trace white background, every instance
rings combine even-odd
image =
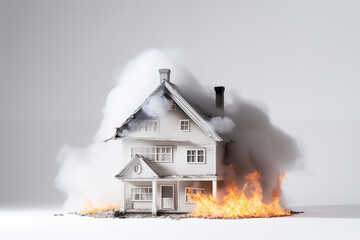
[[[51,205],[60,206],[65,199],[54,187],[54,178],[58,170],[55,158],[60,147],[66,143],[83,148],[90,143],[102,117],[102,108],[107,94],[114,85],[114,71],[125,65],[127,61],[148,48],[175,48],[181,51],[186,67],[209,88],[219,85],[235,88],[241,96],[259,102],[265,106],[274,124],[299,140],[303,153],[302,164],[287,173],[287,178],[284,184],[284,198],[289,205],[360,204],[359,177],[360,161],[360,110],[359,106],[360,8],[359,1],[141,1],[14,1],[2,0],[0,4],[0,153],[0,206]]]

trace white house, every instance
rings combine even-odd
[[[124,152],[125,166],[115,177],[120,180],[122,185],[121,200],[121,212],[151,212],[155,214],[163,212],[191,212],[195,205],[187,197],[188,190],[192,186],[192,192],[211,193],[216,197],[217,183],[222,180],[221,173],[227,143],[222,136],[214,131],[210,126],[208,122],[212,116],[207,116],[193,106],[179,94],[175,85],[170,82],[170,69],[160,69],[160,84],[144,103],[118,128],[112,139],[122,139]],[[166,114],[161,117],[149,117],[144,111],[144,107],[151,97],[161,94],[168,102]],[[216,95],[216,103],[209,103],[214,105],[223,112],[224,102],[224,87],[215,87]]]

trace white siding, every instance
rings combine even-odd
[[[210,181],[158,181],[157,184],[157,201],[156,205],[158,210],[163,211],[168,211],[161,208],[161,185],[174,185],[174,209],[169,211],[191,212],[195,206],[195,203],[186,203],[186,194],[185,190],[187,187],[204,188],[206,194],[212,194],[212,182]],[[149,181],[143,182],[126,182],[126,195],[125,199],[126,203],[126,209],[141,210],[146,210],[150,211],[152,207],[152,201],[132,201],[131,196],[131,187],[152,187],[152,183]]]
[[[214,142],[206,142],[204,143],[195,144],[189,143],[179,143],[178,150],[179,158],[178,156],[179,161],[179,165],[178,174],[183,175],[203,175],[216,174],[216,167],[215,150],[216,146]],[[187,150],[191,149],[205,149],[205,163],[187,163]]]
[[[159,133],[148,133],[130,132],[127,138],[124,139],[123,144],[125,164],[131,160],[131,147],[160,146],[172,146],[172,152],[173,162],[157,162],[153,161],[149,164],[156,169],[162,176],[177,175],[201,175],[216,174],[217,165],[216,160],[216,142],[208,136],[177,106],[175,110],[169,110],[166,115],[159,119]],[[205,149],[205,163],[187,163],[187,149]],[[190,131],[180,131],[179,124],[181,119],[190,119]]]
[[[216,173],[218,176],[222,176],[223,175],[223,171],[224,167],[223,168],[224,161],[225,147],[225,143],[223,142],[217,142],[216,147]]]
[[[149,165],[155,168],[158,173],[164,176],[167,175],[173,175],[177,174],[177,147],[176,143],[172,142],[160,141],[149,140],[145,141],[132,141],[126,140],[124,141],[123,142],[124,150],[124,154],[125,164],[131,160],[131,147],[135,147],[156,146],[172,146],[172,162],[162,162],[148,161]]]
[[[208,141],[212,139],[206,134],[198,127],[196,123],[191,120],[182,110],[178,105],[176,110],[170,110],[163,116],[159,120],[159,133],[141,133],[134,130],[132,131],[130,130],[127,136],[137,138],[157,138],[173,140],[178,141],[189,141],[187,140],[196,141]],[[179,121],[182,119],[190,119],[190,131],[180,131],[179,126]]]
[[[155,169],[161,176],[178,175],[216,175],[222,164],[224,151],[223,147],[223,143],[217,143],[212,138],[207,135],[177,106],[175,111],[169,110],[166,115],[159,120],[159,133],[142,133],[134,131],[130,131],[127,138],[123,139],[124,159],[126,165],[131,159],[131,147],[161,146],[172,146],[172,162],[161,162],[149,161],[149,165]],[[191,212],[196,204],[190,203],[186,203],[185,187],[200,187],[205,188],[205,193],[209,195],[212,191],[212,181],[158,181],[156,194],[157,196],[157,209],[161,211],[161,185],[174,185],[174,211]],[[131,200],[131,187],[137,186],[140,187],[144,186],[151,187],[152,183],[149,181],[145,182],[126,182],[126,208],[142,210],[151,210],[152,206],[152,202],[134,201]],[[187,150],[200,149],[205,150],[205,163],[187,163]],[[179,124],[181,119],[186,119],[190,120],[190,131],[180,131]],[[136,177],[131,172],[128,177]]]
[[[125,209],[129,209],[146,210],[151,210],[152,208],[152,201],[132,201],[131,196],[131,188],[134,187],[152,187],[151,182],[126,182],[125,185]]]
[[[156,141],[153,140],[149,141],[124,141],[124,154],[125,164],[131,160],[131,147],[158,146],[172,146],[172,154],[173,162],[162,162],[148,161],[149,165],[153,167],[157,172],[163,176],[174,175],[178,174],[181,175],[212,175],[216,174],[216,142],[203,142],[198,144],[187,142],[174,142]],[[187,163],[187,150],[191,149],[205,149],[205,163]]]

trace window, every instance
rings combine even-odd
[[[169,102],[169,106],[168,110],[176,110],[176,103],[172,100],[168,100]]]
[[[158,133],[159,131],[159,120],[143,120],[138,124],[137,129],[138,132],[147,133]]]
[[[137,154],[141,155],[150,160],[158,162],[172,162],[172,146],[155,146],[153,147],[132,147],[131,150],[131,157],[132,159],[135,154]]]
[[[195,149],[193,150],[187,150],[187,162],[190,163],[205,163],[205,150],[203,149]]]
[[[204,188],[194,188],[192,187],[190,191],[190,187],[186,187],[185,190],[186,203],[194,203],[188,198],[187,194],[189,193],[190,194],[204,194],[205,190]]]
[[[179,129],[181,131],[190,131],[190,121],[188,120],[180,120],[180,124]]]
[[[131,199],[134,201],[152,201],[152,187],[136,187],[131,189]]]
[[[135,164],[133,167],[133,172],[136,174],[140,174],[142,169],[141,168],[140,164]]]

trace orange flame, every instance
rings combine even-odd
[[[262,217],[282,216],[291,215],[290,210],[283,209],[279,204],[281,192],[281,183],[285,176],[284,171],[278,178],[278,180],[272,195],[272,201],[269,203],[262,203],[263,195],[262,196],[263,190],[259,182],[261,176],[259,172],[256,171],[245,176],[246,182],[242,188],[243,189],[239,189],[234,182],[230,185],[226,187],[227,194],[223,198],[223,203],[218,203],[212,194],[190,193],[191,189],[187,194],[188,198],[197,204],[196,205],[194,211],[192,212],[192,216],[197,217],[208,217],[231,218],[239,218]],[[250,197],[247,197],[244,193],[250,191]]]
[[[112,210],[118,209],[121,207],[119,206],[110,205],[103,207],[96,207],[89,203],[87,207],[77,212],[83,214],[88,214],[99,213]]]

